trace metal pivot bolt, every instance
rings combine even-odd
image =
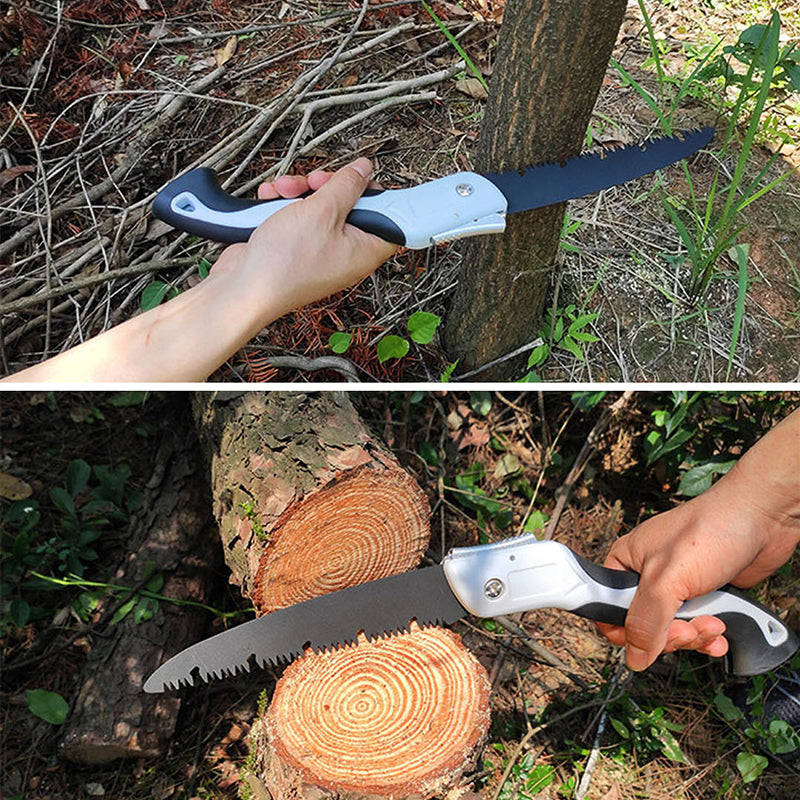
[[[484,586],[484,593],[487,598],[493,599],[499,597],[504,590],[504,584],[499,578],[492,578],[487,580]]]
[[[460,196],[464,197],[468,196],[472,194],[474,190],[471,184],[465,183],[460,183],[455,187],[456,191]]]

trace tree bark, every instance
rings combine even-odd
[[[285,393],[197,396],[194,412],[210,465],[214,507],[232,577],[261,614],[334,590],[408,570],[418,564],[430,538],[428,500],[417,484],[367,429],[344,394],[330,392],[318,394]],[[482,667],[454,634],[436,627],[304,656],[288,666],[267,709],[259,715],[250,738],[251,757],[245,779],[253,797],[277,800],[319,800],[328,793],[337,797],[426,795],[458,789],[488,727],[488,680]]]
[[[149,695],[141,691],[144,679],[166,659],[203,637],[208,615],[200,609],[159,601],[155,617],[137,624],[132,611],[102,637],[95,640],[81,677],[80,689],[60,743],[63,757],[82,764],[103,764],[118,758],[163,756],[175,729],[181,699],[174,694]],[[158,573],[166,576],[160,593],[167,597],[204,603],[221,562],[206,485],[202,480],[202,458],[190,425],[181,430],[176,414],[177,431],[159,447],[152,476],[146,487],[140,508],[128,529],[128,552],[114,579],[120,585],[141,586]]]
[[[482,126],[475,164],[476,171],[501,171],[563,159],[580,153],[591,114],[626,9],[626,0],[509,0],[505,8],[490,94]],[[506,232],[501,236],[484,236],[466,242],[462,270],[444,331],[449,358],[459,360],[459,372],[477,368],[519,348],[537,337],[546,294],[556,259],[565,209],[565,203],[510,215]],[[481,373],[481,380],[500,380],[522,376],[523,356],[490,368]]]

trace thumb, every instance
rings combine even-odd
[[[369,185],[373,167],[367,158],[359,158],[334,173],[314,194],[307,198],[307,202],[311,202],[327,215],[330,220],[339,226],[343,225],[348,214]]]
[[[626,659],[629,669],[639,672],[651,665],[666,646],[669,626],[683,601],[676,594],[657,581],[650,580],[643,574],[627,614],[625,625]]]

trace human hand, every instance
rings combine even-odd
[[[271,183],[262,184],[258,190],[259,199],[296,198],[311,190],[312,194],[278,211],[257,228],[246,244],[236,244],[226,248],[214,268],[219,273],[224,271],[235,275],[237,280],[247,282],[250,295],[256,301],[269,298],[270,310],[282,314],[354,285],[371,273],[397,250],[396,246],[346,223],[346,217],[366,188],[381,188],[369,179],[373,169],[368,159],[360,158],[335,173],[315,171],[306,176],[283,176]]]
[[[641,577],[624,626],[597,625],[614,644],[626,646],[627,666],[638,671],[648,667],[660,653],[689,648],[714,656],[724,655],[728,648],[723,621],[706,615],[687,622],[673,619],[681,603],[730,583],[743,588],[753,586],[787,561],[800,539],[800,411],[796,411],[767,434],[710,490],[682,505],[651,518],[615,542],[604,564],[611,568],[635,570]]]

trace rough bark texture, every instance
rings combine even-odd
[[[475,165],[477,171],[500,171],[548,161],[559,161],[580,152],[589,120],[625,12],[626,0],[508,0]],[[505,235],[480,237],[466,243],[462,271],[445,327],[445,339],[450,359],[459,359],[459,371],[474,369],[506,354],[536,338],[549,281],[555,263],[565,207],[561,204],[510,216]],[[519,377],[525,360],[515,359],[481,372],[482,381]]]
[[[210,465],[213,505],[232,579],[263,613],[344,587],[408,570],[419,563],[430,537],[428,500],[414,480],[401,468],[394,457],[371,436],[344,394],[330,392],[315,394],[263,393],[198,395],[195,399],[195,415]]]
[[[160,600],[156,614],[151,619],[137,624],[132,613],[95,640],[81,677],[81,687],[60,742],[63,757],[79,763],[102,764],[115,759],[164,755],[174,730],[181,700],[172,692],[153,696],[142,691],[143,680],[167,658],[202,638],[207,621],[207,612],[188,606],[176,606]],[[173,598],[204,603],[221,563],[198,444],[189,424],[162,443],[139,510],[131,523],[127,535],[128,553],[113,580],[122,585],[141,586],[158,573],[166,576],[160,594]]]
[[[489,726],[489,682],[485,670],[461,643],[458,636],[444,629],[412,627],[412,632],[370,642],[363,638],[358,645],[320,654],[310,654],[290,665],[278,683],[270,708],[255,721],[251,734],[252,769],[246,779],[250,787],[262,786],[273,800],[319,799],[321,789],[338,798],[389,797],[456,797],[467,791],[463,776],[474,768],[477,755]]]

